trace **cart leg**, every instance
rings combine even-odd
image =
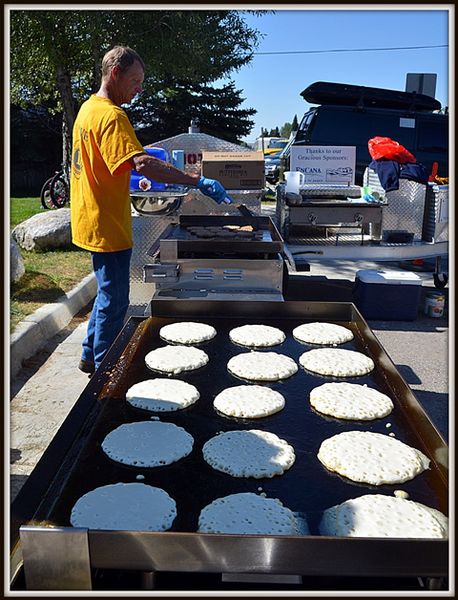
[[[437,256],[435,260],[435,271],[433,275],[433,279],[434,281],[435,287],[439,289],[443,289],[446,285],[448,281],[448,276],[444,273],[441,272],[441,256]]]
[[[445,578],[441,577],[427,577],[425,581],[425,585],[426,589],[433,590],[446,590],[447,588],[446,582]]]
[[[154,571],[145,571],[147,572],[142,572],[141,585],[142,589],[145,590],[151,590],[155,589],[155,581],[156,577]]]

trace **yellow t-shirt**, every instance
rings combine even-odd
[[[124,110],[105,98],[92,95],[81,107],[74,124],[70,190],[71,194],[71,218],[72,240],[75,245],[91,251],[100,252],[125,250],[132,247],[132,227],[129,188],[131,167],[127,161],[132,157],[145,151],[139,142]]]

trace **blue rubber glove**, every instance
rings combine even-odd
[[[210,178],[200,177],[197,186],[200,191],[211,198],[219,204],[224,203],[231,203],[232,199],[228,195],[225,189],[219,181]]]

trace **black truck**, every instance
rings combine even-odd
[[[449,121],[447,112],[439,112],[442,108],[439,101],[423,94],[339,83],[323,82],[314,82],[300,94],[309,104],[319,104],[306,112],[295,136],[282,153],[283,165],[284,170],[289,170],[289,159],[291,145],[342,146],[356,146],[356,162],[355,183],[361,185],[364,171],[372,160],[368,150],[368,140],[376,136],[388,137],[405,146],[430,173],[434,162],[438,163],[437,176],[448,177],[448,133]]]

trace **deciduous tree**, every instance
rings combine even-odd
[[[136,49],[145,61],[147,68],[145,76],[145,92],[137,101],[132,113],[143,126],[142,110],[152,105],[149,126],[159,124],[164,130],[171,131],[173,121],[177,122],[176,134],[183,131],[179,117],[181,113],[195,110],[195,106],[199,104],[201,123],[215,134],[228,138],[228,126],[235,127],[236,135],[245,136],[253,124],[249,117],[256,111],[240,109],[241,94],[232,83],[212,90],[212,84],[250,61],[258,42],[258,32],[245,24],[242,13],[236,11],[124,10],[32,10],[12,9],[10,13],[10,60],[11,102],[22,107],[46,105],[50,111],[62,114],[63,147],[63,161],[67,169],[70,162],[71,132],[78,106],[100,85],[100,65],[103,54],[115,44],[128,45]],[[167,106],[168,102],[175,105],[180,114],[171,113]],[[189,102],[188,106],[179,105],[178,100]],[[226,118],[215,118],[226,114]]]

